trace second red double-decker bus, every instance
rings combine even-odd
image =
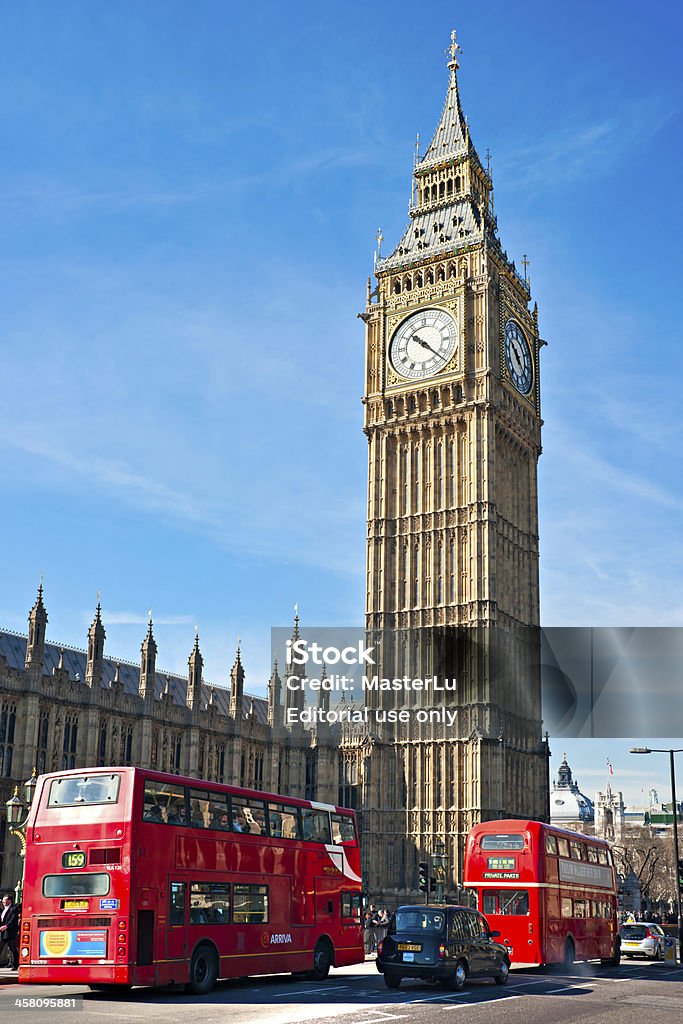
[[[88,984],[92,987],[187,984],[198,994],[209,991],[217,979],[281,972],[309,972],[315,978],[325,978],[330,968],[363,962],[360,860],[354,813],[343,808],[127,767],[69,771],[40,777],[28,822],[19,973],[19,982]]]
[[[561,963],[568,967],[576,960],[600,959],[607,965],[616,966],[620,959],[616,877],[610,849],[605,841],[538,822],[511,819],[486,822],[473,827],[467,838],[464,867],[464,885],[476,891],[478,908],[486,917],[493,929],[498,931],[514,962],[539,965]]]

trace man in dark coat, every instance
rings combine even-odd
[[[0,939],[8,948],[8,967],[12,970],[17,970],[19,958],[17,944],[19,929],[19,907],[14,903],[11,894],[6,894],[2,900],[2,910],[0,914]]]

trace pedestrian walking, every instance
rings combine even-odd
[[[6,894],[2,899],[2,911],[0,915],[0,939],[7,948],[8,952],[8,968],[17,971],[19,958],[17,944],[19,929],[19,907],[14,903],[11,894]]]

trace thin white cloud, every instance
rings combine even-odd
[[[657,134],[675,113],[674,108],[666,107],[656,98],[643,98],[615,110],[610,116],[594,118],[575,115],[572,122],[561,123],[557,130],[527,143],[508,149],[496,168],[496,172],[505,183],[505,187],[530,189],[545,188],[591,175],[603,175],[609,173],[635,149]]]

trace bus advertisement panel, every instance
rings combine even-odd
[[[128,767],[73,770],[40,777],[28,822],[23,909],[19,948],[19,982],[110,986],[188,984],[195,993],[208,992],[217,979],[283,972],[309,972],[315,979],[325,978],[330,968],[360,963],[364,958],[361,912],[360,856],[354,812],[343,808]]]
[[[559,963],[569,966],[576,960],[601,959],[607,966],[619,964],[620,954],[617,908],[618,893],[611,851],[606,841],[537,822],[509,819],[482,823],[473,827],[467,838],[464,865],[464,885],[476,891],[478,908],[485,916],[494,930],[498,930],[513,960],[518,963],[541,965]]]

